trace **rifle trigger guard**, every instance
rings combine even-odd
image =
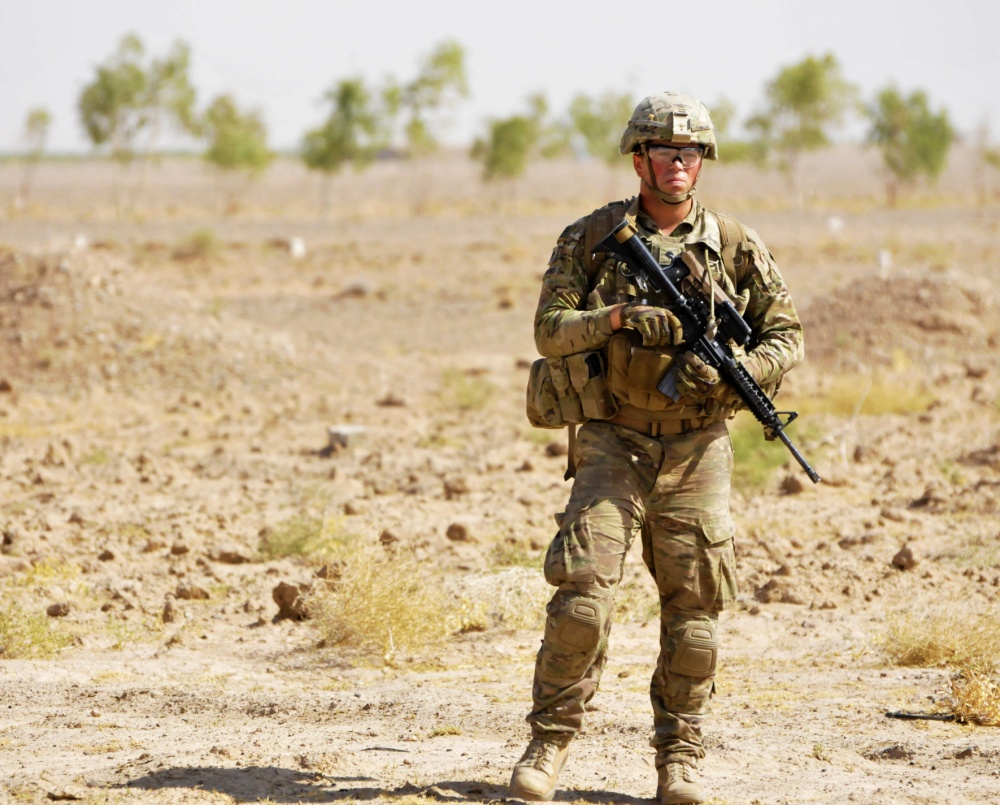
[[[621,276],[627,279],[635,278],[640,276],[640,272],[636,270],[634,271],[630,271],[630,266],[624,262],[620,262],[618,265],[618,269]]]

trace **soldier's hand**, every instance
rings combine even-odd
[[[676,387],[681,396],[695,402],[702,402],[714,396],[725,387],[717,370],[707,364],[693,352],[687,351],[677,356],[677,376]]]
[[[678,345],[684,341],[683,327],[677,316],[667,309],[645,305],[634,302],[628,304],[622,309],[621,316],[622,326],[636,330],[642,337],[643,346],[650,347],[657,346]]]

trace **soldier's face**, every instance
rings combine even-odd
[[[681,158],[666,161],[647,159],[642,154],[633,154],[633,162],[636,173],[643,181],[656,187],[669,195],[683,195],[689,192],[696,182],[702,165],[702,160],[698,158],[697,163],[686,168]],[[654,142],[649,144],[650,147],[663,146],[675,149],[685,149],[691,147],[689,143]],[[648,175],[651,169],[654,176]]]

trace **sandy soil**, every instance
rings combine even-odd
[[[328,218],[314,211],[318,190],[293,167],[281,166],[229,216],[218,216],[220,195],[198,166],[174,164],[152,172],[132,214],[118,221],[108,200],[111,173],[101,165],[45,166],[28,207],[0,218],[0,594],[29,613],[43,613],[74,642],[51,659],[0,659],[0,802],[503,802],[510,770],[527,740],[526,713],[540,628],[500,624],[381,662],[349,648],[321,645],[314,622],[276,619],[275,586],[311,580],[315,562],[260,557],[261,533],[316,507],[372,545],[387,531],[446,584],[516,570],[539,588],[541,553],[566,495],[560,434],[532,432],[522,414],[536,288],[554,238],[566,223],[632,182],[596,166],[552,165],[501,195],[482,193],[470,166],[453,159],[426,176],[392,165],[340,180],[338,201]],[[1000,610],[1000,268],[1000,206],[979,206],[946,185],[937,200],[890,213],[877,207],[878,181],[819,199],[805,212],[787,208],[780,182],[754,185],[767,203],[737,193],[743,168],[719,172],[714,188],[776,252],[807,325],[808,361],[789,377],[782,394],[803,412],[793,436],[827,481],[815,488],[791,465],[734,494],[742,588],[740,605],[723,616],[724,653],[703,775],[716,803],[1000,803],[1000,729],[936,721],[888,719],[887,710],[931,711],[947,704],[951,669],[898,667],[878,649],[889,619],[952,608],[972,615]],[[648,802],[654,790],[647,686],[658,646],[651,585],[634,551],[627,566],[628,603],[612,636],[612,656],[584,732],[573,745],[558,802]],[[329,426],[364,425],[366,436],[343,450],[328,451]],[[473,404],[460,398],[462,379],[487,395]],[[892,562],[905,544],[918,562],[903,571]],[[188,241],[197,229],[214,233],[200,253]],[[308,254],[293,258],[287,241],[302,236]],[[3,166],[0,188],[15,187],[16,168]],[[855,411],[864,399],[886,413]],[[511,567],[515,553],[534,567]]]

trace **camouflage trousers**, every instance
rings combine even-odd
[[[643,558],[656,583],[660,601],[660,651],[650,690],[654,721],[653,745],[658,767],[676,759],[691,761],[704,757],[700,730],[713,692],[718,645],[717,615],[736,598],[734,530],[729,501],[733,462],[732,445],[724,422],[688,434],[651,437],[610,423],[592,422],[581,427],[576,447],[577,473],[566,511],[558,516],[559,530],[545,555],[545,578],[558,589],[548,604],[544,638],[537,656],[533,686],[533,709],[527,718],[535,735],[565,745],[581,729],[586,705],[596,693],[606,659],[615,593],[623,575],[625,557],[637,533],[641,535]]]

